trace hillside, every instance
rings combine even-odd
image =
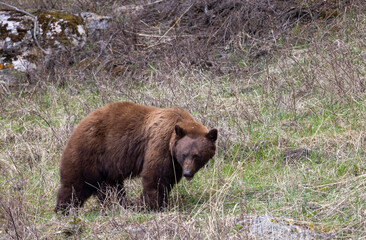
[[[294,236],[302,239],[365,239],[366,233],[366,124],[365,93],[366,13],[363,1],[288,1],[274,0],[238,1],[234,0],[180,1],[62,1],[56,2],[17,0],[8,3],[31,12],[54,9],[76,14],[82,10],[112,17],[113,22],[108,29],[89,38],[83,49],[79,51],[66,50],[56,55],[49,56],[51,64],[40,62],[36,70],[23,73],[0,70],[0,74],[10,74],[15,82],[0,81],[0,239],[199,239],[266,239],[271,236],[277,239]],[[53,213],[59,181],[59,161],[67,140],[79,121],[96,108],[115,101],[128,101],[161,107],[179,106],[185,109],[208,128],[215,127],[219,130],[218,151],[214,159],[189,182],[182,180],[172,192],[168,209],[157,213],[135,207],[141,193],[141,179],[132,179],[126,183],[127,197],[131,204],[126,209],[117,204],[101,205],[92,197],[79,212],[64,216]],[[264,216],[282,232],[278,234],[251,228],[254,222],[265,222]],[[305,233],[302,238],[279,228],[291,224]],[[111,190],[111,202],[117,202],[114,194]]]

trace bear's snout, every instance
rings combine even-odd
[[[196,171],[195,163],[194,161],[190,159],[186,159],[184,162],[183,167],[183,176],[187,179],[185,180],[191,181],[193,178]]]
[[[183,171],[183,175],[188,181],[192,180],[192,179],[194,175],[194,173],[190,170],[185,170]]]

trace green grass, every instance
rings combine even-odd
[[[86,87],[76,95],[70,95],[69,86],[74,87],[71,82],[67,88],[46,87],[41,91],[36,90],[29,99],[17,94],[4,98],[0,122],[2,130],[1,141],[1,183],[3,195],[1,200],[4,208],[12,209],[17,218],[27,220],[18,224],[21,230],[23,225],[33,227],[34,234],[59,237],[77,235],[83,238],[93,236],[93,224],[104,226],[117,219],[127,225],[148,224],[173,214],[197,221],[202,232],[206,230],[206,220],[215,222],[228,216],[234,217],[243,214],[270,214],[274,216],[291,218],[312,224],[318,232],[327,231],[336,232],[343,236],[360,236],[359,227],[349,233],[342,230],[362,223],[365,219],[363,213],[366,208],[365,200],[366,164],[363,158],[364,141],[363,137],[365,131],[364,122],[365,111],[362,97],[357,104],[342,103],[330,105],[326,98],[314,95],[304,100],[303,105],[296,114],[289,108],[276,106],[271,94],[264,91],[254,100],[255,94],[243,94],[230,97],[224,92],[219,93],[221,88],[208,79],[203,84],[193,85],[187,90],[193,93],[174,98],[173,93],[164,86],[151,83],[144,85],[142,89],[132,89],[130,94],[138,96],[144,102],[163,106],[170,105],[164,100],[169,97],[174,105],[182,100],[182,105],[196,111],[192,113],[201,121],[205,118],[205,112],[213,116],[205,123],[212,126],[218,126],[226,139],[220,141],[217,157],[190,182],[183,180],[172,192],[169,210],[163,213],[145,212],[115,208],[105,210],[94,199],[90,200],[78,215],[68,217],[54,216],[53,210],[57,188],[59,184],[58,165],[63,146],[75,125],[89,112],[103,104],[98,96],[105,93],[111,101],[127,99],[107,90],[103,93],[91,91]],[[286,163],[283,159],[283,150],[304,147],[322,153],[307,159],[300,159],[292,163]],[[250,103],[258,104],[252,108],[252,121],[243,121],[237,107],[232,105],[233,101],[245,106],[247,98],[252,98]],[[141,192],[139,181],[132,181],[128,184],[129,198],[136,200]],[[199,100],[208,98],[208,92],[214,92],[219,99],[209,102]],[[187,82],[173,76],[172,82],[178,85],[178,89]],[[262,107],[261,97],[267,98],[267,107]],[[7,224],[10,216],[5,216],[2,224]],[[125,232],[126,237],[130,237],[131,232]],[[216,231],[212,225],[210,231]],[[229,234],[240,234],[236,231]],[[19,206],[13,209],[13,204]],[[12,228],[6,225],[10,232]]]

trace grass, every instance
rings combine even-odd
[[[365,100],[365,43],[366,14],[359,14],[337,20],[334,26],[350,26],[346,29],[332,32],[323,28],[299,50],[297,46],[285,48],[269,62],[263,61],[264,70],[253,75],[238,76],[231,74],[219,76],[208,71],[182,69],[166,74],[152,67],[144,82],[134,82],[109,75],[101,71],[81,73],[73,69],[62,77],[62,84],[57,74],[51,82],[39,81],[37,85],[22,86],[15,90],[2,83],[0,99],[0,213],[0,236],[5,238],[26,239],[62,239],[66,238],[127,239],[143,238],[151,239],[172,238],[183,239],[235,239],[248,238],[248,231],[236,225],[236,221],[247,216],[268,214],[276,217],[293,219],[320,233],[331,233],[337,239],[366,239],[366,221]],[[168,210],[161,212],[138,211],[113,205],[109,207],[99,205],[95,199],[90,199],[79,213],[65,217],[53,213],[59,180],[58,165],[63,148],[75,125],[92,110],[113,101],[129,101],[162,107],[176,105],[185,108],[207,127],[218,127],[220,133],[217,156],[189,182],[182,180],[172,192]],[[286,161],[283,154],[287,149],[305,148],[317,153],[304,158]],[[141,192],[140,180],[129,180],[127,184],[128,197],[132,202],[137,201]]]

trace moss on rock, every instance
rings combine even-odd
[[[58,51],[68,49],[77,50],[82,48],[86,43],[88,31],[89,26],[92,32],[98,29],[103,29],[107,27],[110,17],[99,16],[92,13],[85,13],[81,16],[74,15],[63,12],[55,11],[39,11],[32,14],[37,18],[37,25],[38,23],[36,38],[41,47],[49,54],[56,54]],[[0,31],[1,35],[0,42],[0,62],[13,63],[15,70],[25,71],[30,68],[35,68],[39,60],[44,58],[44,52],[37,46],[33,35],[34,21],[33,17],[21,12],[13,10],[0,10]]]
[[[55,45],[55,43],[60,43],[68,45],[78,45],[78,42],[85,41],[86,35],[86,31],[83,26],[83,20],[81,17],[61,12],[53,11],[48,11],[36,14],[41,30],[42,41],[47,42],[47,44]]]

